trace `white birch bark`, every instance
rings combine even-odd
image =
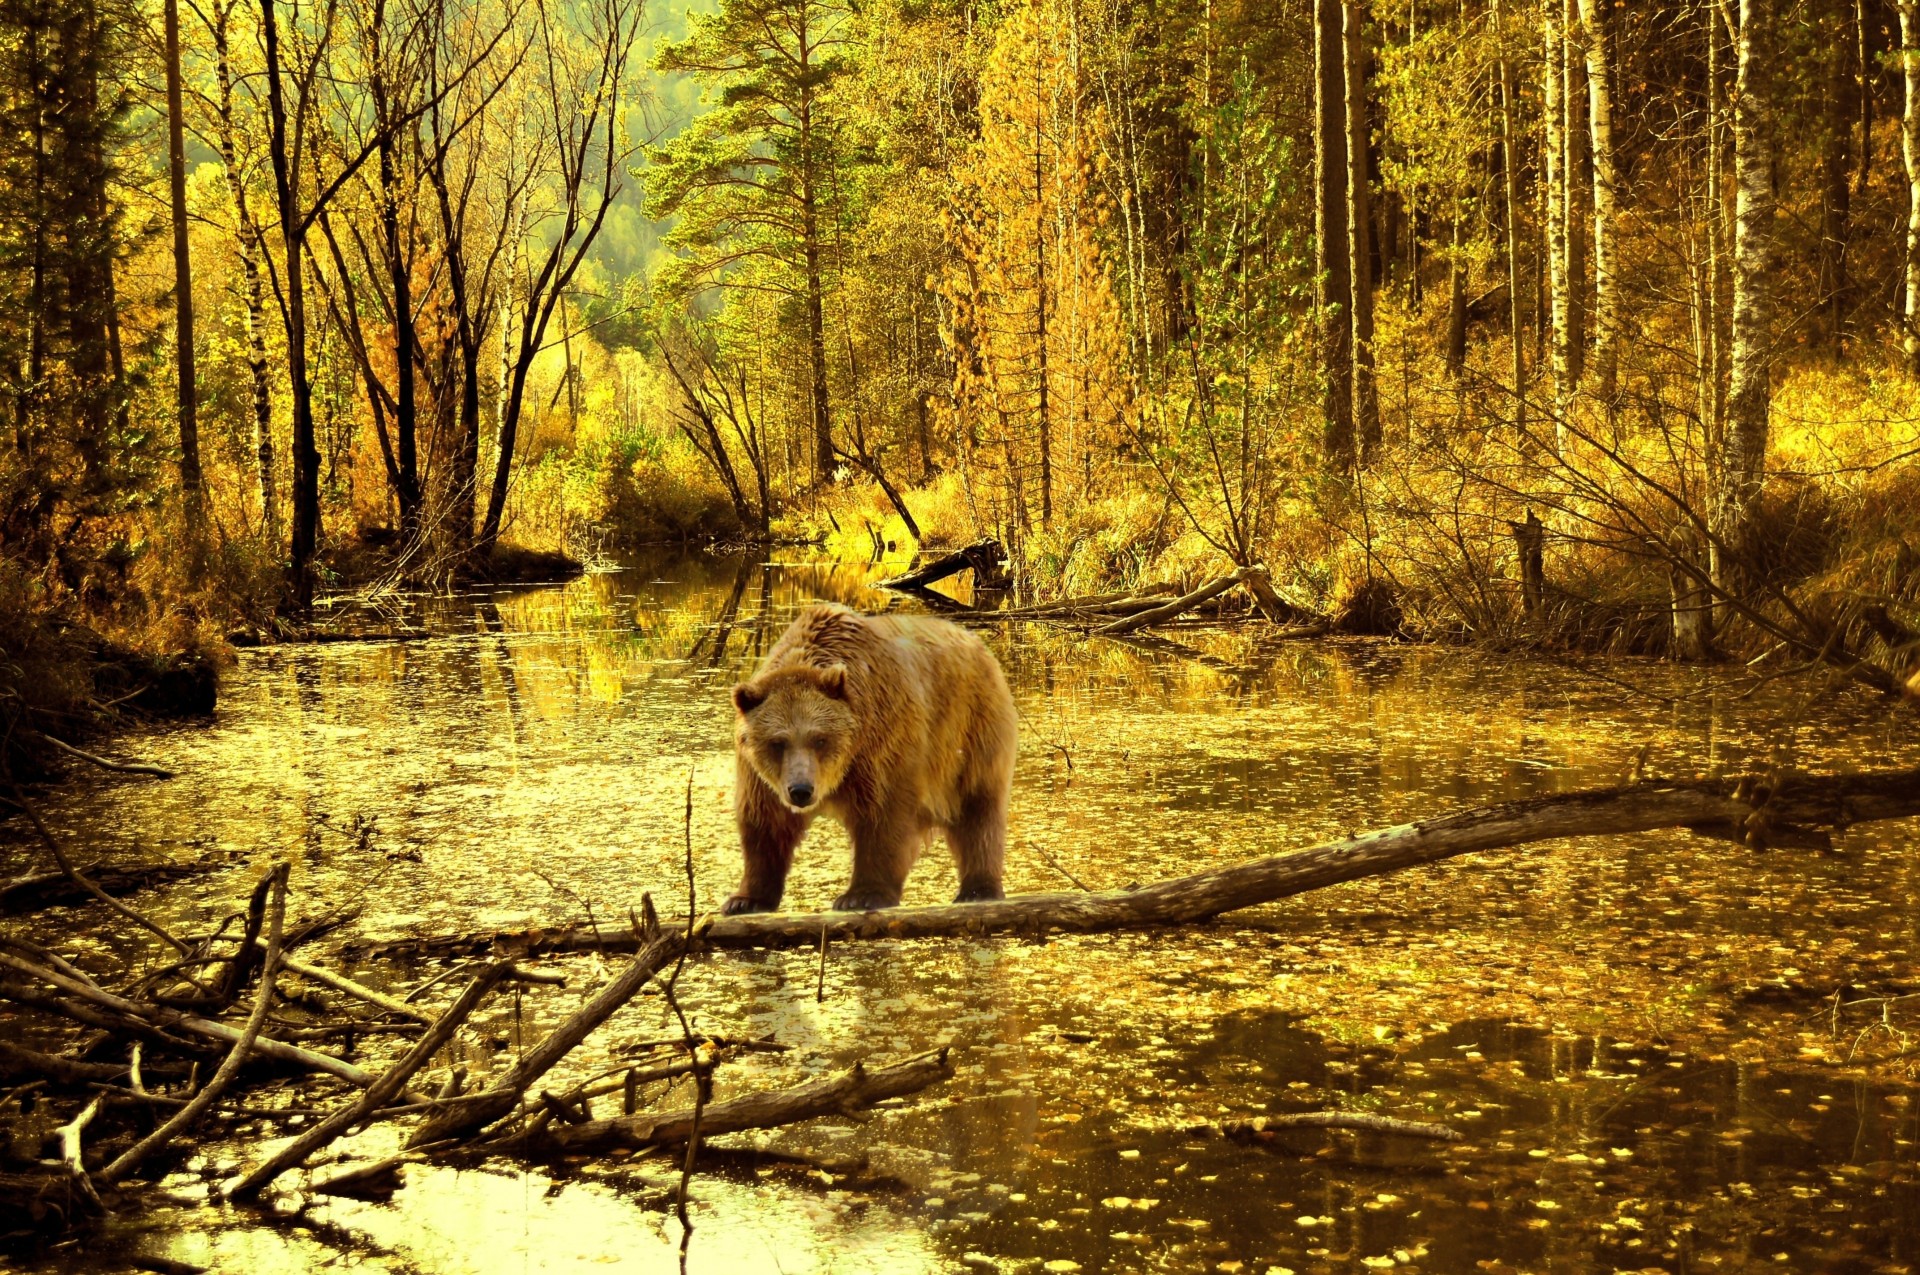
[[[1616,250],[1617,191],[1612,128],[1611,71],[1599,0],[1578,0],[1588,81],[1593,171],[1594,348],[1589,371],[1594,392],[1610,410],[1617,390],[1618,348],[1618,300]]]
[[[1743,549],[1763,479],[1770,421],[1774,312],[1772,271],[1775,263],[1774,120],[1769,71],[1773,48],[1773,0],[1740,0],[1735,98],[1733,115],[1735,206],[1731,350],[1727,418],[1715,522],[1719,542],[1737,554]],[[1716,558],[1716,574],[1723,584],[1730,584],[1723,550]]]
[[[1568,262],[1567,213],[1570,184],[1567,163],[1565,91],[1565,40],[1561,12],[1562,0],[1542,0],[1544,138],[1543,142],[1544,184],[1550,331],[1547,342],[1555,405],[1557,445],[1564,447],[1567,441],[1565,423],[1571,395],[1567,341],[1571,319]]]

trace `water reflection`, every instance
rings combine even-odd
[[[1345,887],[1218,925],[1169,933],[836,948],[818,1001],[812,953],[715,954],[682,981],[697,1022],[730,1036],[774,1034],[791,1052],[748,1056],[722,1075],[722,1094],[950,1041],[962,1070],[947,1089],[858,1123],[826,1121],[773,1138],[779,1147],[867,1151],[896,1190],[854,1190],[751,1167],[702,1181],[693,1251],[696,1270],[1341,1270],[1890,1269],[1916,1260],[1915,1117],[1905,1055],[1912,1015],[1833,1004],[1912,988],[1920,877],[1908,829],[1864,826],[1846,834],[1846,859],[1764,855],[1667,834],[1493,855]],[[677,911],[690,839],[701,908],[725,898],[736,875],[727,694],[801,604],[822,597],[873,610],[912,604],[871,590],[868,567],[699,557],[649,560],[558,588],[407,602],[426,640],[248,651],[229,678],[216,725],[166,730],[128,746],[182,772],[166,785],[88,779],[52,816],[100,858],[233,856],[234,868],[152,897],[174,921],[204,927],[227,913],[267,856],[289,855],[305,911],[359,904],[354,938],[580,919],[619,926],[644,892]],[[1618,781],[1645,749],[1654,773],[1736,768],[1794,738],[1803,764],[1885,764],[1915,756],[1911,724],[1841,695],[1809,715],[1801,692],[1737,702],[1683,670],[1610,664],[1594,674],[1478,653],[1351,643],[1271,644],[1255,634],[1196,631],[1124,645],[1025,624],[988,630],[1024,717],[1008,889],[1125,886],[1464,804]],[[662,1166],[607,1162],[552,1172],[420,1170],[392,1205],[327,1202],[286,1224],[191,1208],[163,1211],[48,1264],[98,1268],[136,1251],[242,1270],[295,1270],[335,1262],[398,1270],[669,1269],[678,1232],[657,1205]],[[1321,1133],[1244,1146],[1209,1132],[1232,1119],[1332,1105],[1456,1125],[1469,1139],[1454,1146]],[[595,960],[573,959],[568,990],[501,1002],[481,1018],[461,1060],[484,1074],[605,976]],[[569,1061],[570,1074],[598,1071],[668,1026],[659,997],[641,997]],[[821,905],[840,888],[848,848],[838,827],[821,827],[793,872],[793,905]],[[184,1167],[167,1188],[190,1197],[246,1154],[236,1145]],[[909,880],[908,902],[944,901],[953,884],[938,854]],[[37,937],[77,950],[69,912],[34,918]],[[438,970],[373,965],[367,980],[408,986]]]

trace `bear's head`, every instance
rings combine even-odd
[[[787,806],[797,811],[808,811],[827,799],[843,781],[852,759],[856,720],[848,701],[846,667],[837,664],[829,666],[789,665],[758,676],[733,688],[733,700],[737,711],[736,742],[740,753]]]

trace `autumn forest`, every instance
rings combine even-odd
[[[4,371],[12,432],[0,466],[5,596],[30,610],[80,609],[122,628],[279,623],[343,584],[500,574],[513,550],[591,557],[651,541],[828,541],[863,556],[995,536],[1024,587],[1049,592],[1262,563],[1296,610],[1336,612],[1361,591],[1403,631],[1694,657],[1775,646],[1894,679],[1909,552],[1895,522],[1911,501],[1920,219],[1904,10],[1861,4],[1368,6],[1217,3],[1161,7],[1065,0],[985,6],[732,0],[692,13],[643,11],[638,0],[218,0],[144,8],[89,1],[4,14]]]

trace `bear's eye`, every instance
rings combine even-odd
[[[815,735],[808,738],[807,745],[811,751],[824,754],[829,751],[829,741],[825,735]]]
[[[773,737],[766,741],[766,747],[771,754],[778,756],[786,750],[789,741],[784,737]]]

